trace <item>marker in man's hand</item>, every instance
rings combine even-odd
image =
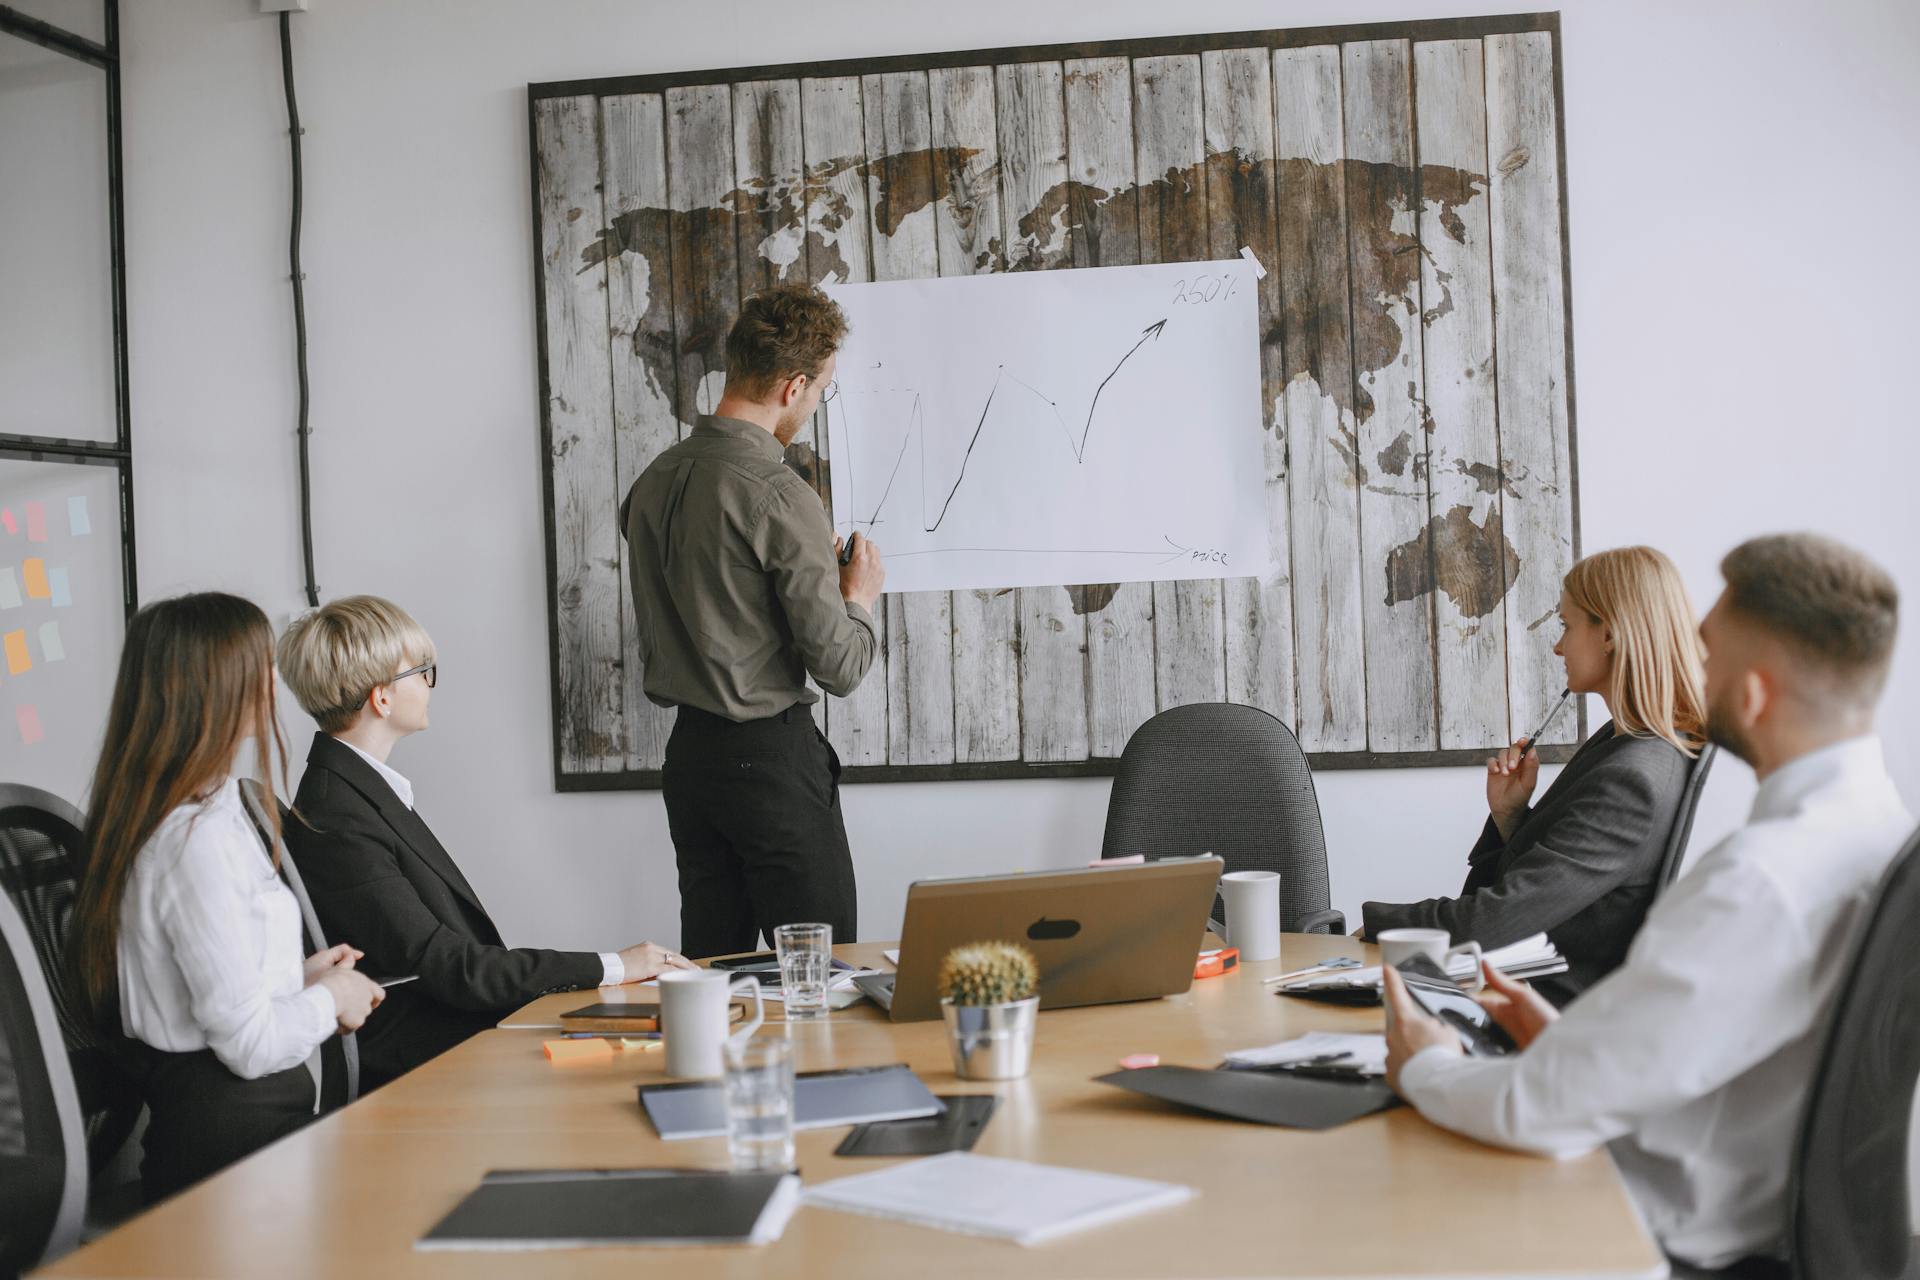
[[[840,565],[845,566],[850,564],[854,554],[855,546],[855,541],[860,536],[856,531],[849,534],[843,545],[838,561]]]

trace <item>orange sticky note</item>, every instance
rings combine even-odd
[[[30,670],[32,665],[24,629],[7,632],[4,637],[4,646],[9,673],[17,675]]]
[[[23,564],[23,574],[24,586],[27,597],[33,599],[50,599],[51,593],[45,564],[42,558],[27,558]]]
[[[557,1064],[588,1062],[598,1060],[611,1060],[613,1053],[612,1045],[604,1039],[556,1039],[543,1041],[543,1050],[548,1059]]]

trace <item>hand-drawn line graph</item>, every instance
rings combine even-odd
[[[1194,263],[1074,271],[830,286],[850,317],[851,333],[837,370],[841,393],[826,407],[835,527],[872,536],[888,560],[908,562],[889,574],[889,590],[907,591],[1082,582],[1152,581],[1184,557],[1173,577],[1263,572],[1267,544],[1260,487],[1261,415],[1250,370],[1258,355],[1251,294],[1232,300],[1224,284],[1203,304],[1190,294]]]
[[[1143,330],[1139,338],[1094,390],[1078,439],[1060,410],[1060,403],[1000,364],[996,370],[957,473],[931,524],[922,523],[922,532],[937,533],[965,480],[967,466],[986,429],[1004,382],[1043,403],[1057,422],[1076,465],[1084,463],[1101,393],[1140,348],[1160,335],[1168,320],[1163,318]],[[869,528],[880,523],[907,454],[917,442],[920,448],[922,519],[927,508],[926,431],[922,394],[915,388],[890,389],[913,396],[907,427],[891,472],[870,517],[852,523]],[[849,433],[858,429],[849,421]],[[1124,554],[1158,554],[1143,552],[1129,552]],[[884,367],[878,361],[873,368]]]

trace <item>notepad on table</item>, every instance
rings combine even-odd
[[[791,1173],[742,1174],[668,1169],[615,1169],[611,1170],[499,1170],[487,1172],[480,1185],[415,1244],[417,1250],[517,1250],[648,1245],[764,1244],[778,1239],[800,1200],[800,1180]]]
[[[1195,1192],[1186,1186],[954,1151],[811,1187],[802,1198],[810,1205],[908,1222],[961,1233],[996,1237],[1028,1246],[1190,1199]]]

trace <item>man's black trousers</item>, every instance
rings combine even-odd
[[[663,794],[677,858],[682,923],[680,951],[691,958],[755,950],[781,923],[822,922],[832,925],[835,943],[856,941],[857,921],[855,878],[838,794],[839,760],[803,704],[770,718],[738,723],[691,707],[681,706],[664,755]]]

